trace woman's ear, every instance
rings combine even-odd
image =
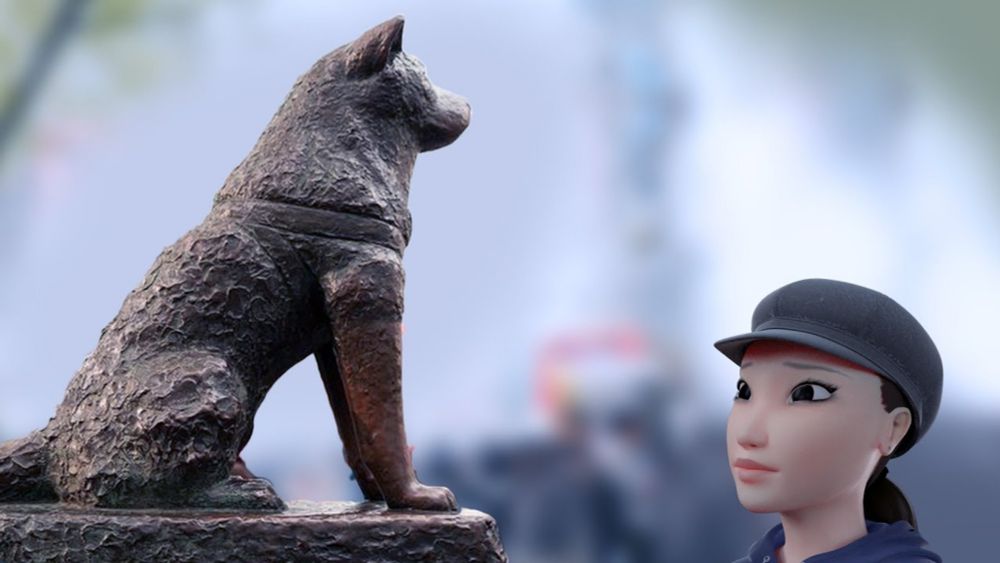
[[[891,454],[903,439],[912,424],[912,418],[910,410],[905,407],[898,407],[887,414],[887,421],[880,438],[879,448],[882,456],[887,456]]]

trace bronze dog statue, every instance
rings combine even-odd
[[[447,146],[465,130],[471,113],[464,99],[431,85],[420,61],[401,51],[403,19],[397,16],[320,59],[296,84],[246,159],[229,175],[205,221],[162,252],[140,285],[129,294],[118,314],[102,332],[97,347],[70,382],[64,400],[45,429],[0,445],[0,502],[60,501],[76,505],[106,507],[196,507],[281,509],[284,505],[265,480],[240,477],[233,467],[252,433],[253,417],[269,389],[283,373],[310,354],[315,355],[347,458],[365,497],[399,509],[456,510],[456,501],[448,488],[423,486],[415,477],[405,435],[401,391],[401,327],[404,275],[401,256],[410,236],[409,183],[417,153]]]

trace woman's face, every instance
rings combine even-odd
[[[860,500],[867,480],[877,462],[902,435],[893,428],[893,415],[886,412],[881,401],[881,378],[855,365],[811,348],[780,342],[760,341],[751,345],[744,357],[737,386],[737,393],[727,425],[727,445],[729,461],[741,505],[753,512],[784,512],[819,506],[854,495]],[[749,469],[740,466],[763,465],[770,469]]]

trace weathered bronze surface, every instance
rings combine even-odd
[[[228,177],[205,220],[162,253],[100,337],[98,345],[69,383],[65,398],[46,428],[0,446],[0,503],[54,501],[81,507],[190,507],[279,510],[284,506],[267,481],[255,478],[236,459],[252,433],[254,415],[269,389],[284,372],[309,355],[315,355],[344,446],[345,457],[367,499],[384,500],[389,507],[444,511],[457,509],[449,490],[418,483],[408,453],[401,398],[401,318],[403,311],[403,251],[410,235],[409,182],[417,153],[449,145],[466,129],[471,112],[464,99],[431,85],[419,60],[401,51],[403,19],[397,16],[323,57],[298,81],[246,159]]]
[[[337,562],[499,562],[507,561],[492,517],[470,509],[457,513],[402,511],[385,511],[384,505],[343,503],[310,503],[295,501],[281,514],[178,510],[132,510],[100,509],[52,510],[50,505],[8,505],[0,509],[0,561],[80,561],[149,562],[196,561],[200,563],[292,561]]]

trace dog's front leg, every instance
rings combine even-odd
[[[386,500],[369,468],[361,460],[357,439],[358,433],[353,416],[348,405],[345,391],[337,362],[337,357],[332,343],[317,349],[314,353],[327,395],[336,420],[338,430],[343,446],[344,459],[353,470],[355,479],[361,489],[365,499],[375,501]]]
[[[344,272],[331,273],[322,278],[327,311],[331,322],[334,354],[344,399],[330,398],[339,427],[348,423],[352,428],[339,428],[345,447],[355,449],[345,456],[357,476],[370,481],[389,507],[434,510],[457,510],[457,505],[453,494],[446,488],[425,486],[417,481],[408,450],[403,419],[401,380],[401,325],[403,290],[403,271],[398,259],[368,260]],[[335,385],[327,384],[328,393],[339,391]],[[328,371],[323,379],[333,379]],[[337,413],[338,406],[348,411]],[[372,489],[366,482],[365,489]]]

